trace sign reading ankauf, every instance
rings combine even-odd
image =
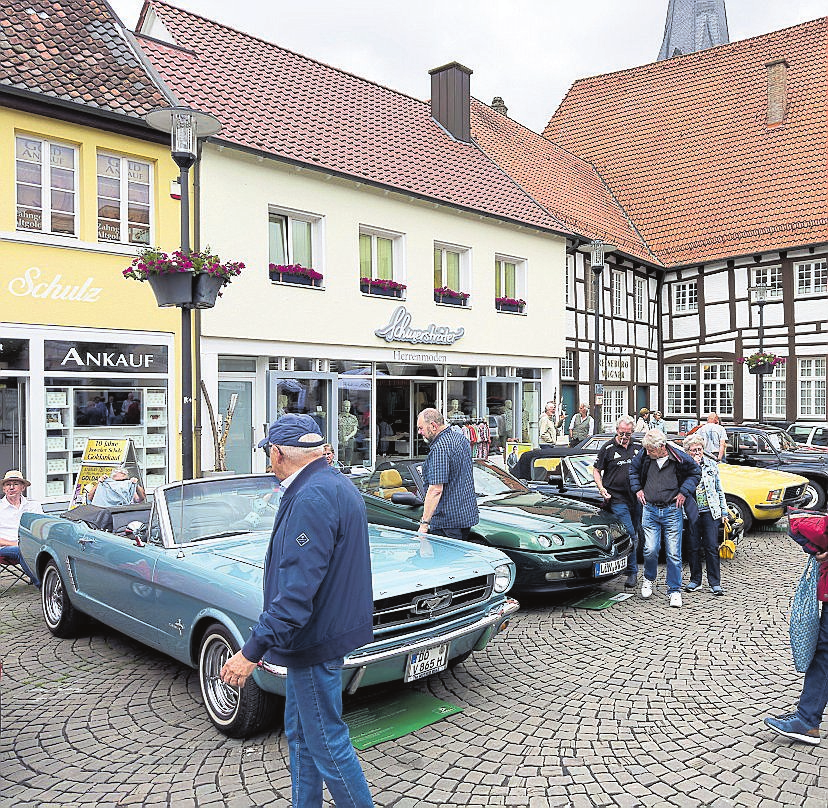
[[[115,345],[110,343],[48,340],[44,342],[44,366],[46,371],[65,371],[87,373],[166,373],[168,369],[168,351],[166,345],[150,344]]]

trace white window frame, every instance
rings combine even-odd
[[[136,156],[116,154],[104,151],[98,151],[96,157],[96,221],[97,241],[104,243],[117,243],[141,246],[149,246],[155,244],[153,223],[155,219],[154,212],[154,169],[153,162],[147,159],[140,159]],[[97,181],[101,176],[97,170],[97,157],[102,157],[119,161],[121,165],[119,174],[120,198],[119,222],[121,235],[121,239],[111,239],[101,238],[100,231],[100,194]],[[129,162],[146,165],[148,170],[148,201],[147,205],[149,222],[146,241],[133,241],[128,238],[130,226],[128,221],[129,199]]]
[[[797,297],[808,297],[825,295],[828,291],[828,260],[822,259],[805,262],[801,262],[794,265]]]
[[[675,282],[672,287],[673,303],[673,310],[675,314],[680,314],[698,312],[698,290],[697,279],[689,281]]]
[[[702,412],[716,412],[721,415],[732,416],[734,412],[734,367],[732,363],[713,363],[702,365]]]
[[[268,210],[268,263],[273,263],[273,258],[270,252],[270,216],[283,217],[287,219],[286,236],[287,241],[286,248],[286,260],[287,264],[295,263],[293,256],[291,221],[307,222],[311,225],[311,259],[312,266],[308,268],[325,275],[323,250],[324,238],[324,217],[319,214],[288,208],[269,205]]]
[[[623,304],[625,288],[625,271],[613,270],[611,280],[612,310],[613,316],[620,317],[625,314]]]
[[[505,286],[505,273],[502,264],[508,263],[515,265],[515,298],[520,299],[527,300],[527,259],[520,258],[500,253],[496,253],[494,258],[495,264],[495,273],[502,272],[500,284],[502,292]]]
[[[760,419],[769,417],[784,418],[787,412],[786,401],[786,364],[781,363],[774,366],[773,373],[759,376],[763,385],[763,408],[764,412],[760,415]]]
[[[647,279],[639,277],[635,277],[634,294],[635,319],[641,322],[646,321],[645,314],[645,301],[647,298],[646,292],[647,284]]]
[[[598,425],[602,432],[612,431],[611,429],[622,415],[628,414],[627,401],[627,387],[605,387],[603,403],[601,414],[602,424]]]
[[[799,401],[799,417],[826,417],[826,361],[824,357],[810,357],[798,359]]]
[[[574,379],[575,350],[567,349],[564,356],[561,360],[561,378]]]
[[[698,412],[698,386],[697,381],[698,373],[696,364],[665,365],[666,394],[666,415],[672,417],[694,415]],[[677,408],[677,403],[682,405]]]
[[[472,290],[471,277],[471,248],[442,241],[434,241],[433,246],[432,253],[438,249],[442,251],[441,262],[442,282],[438,288],[443,287],[447,285],[446,278],[446,252],[452,252],[459,255],[459,270],[460,284],[461,288],[453,291],[463,292],[471,295]]]
[[[382,238],[392,241],[392,280],[404,284],[406,275],[404,261],[405,250],[403,233],[366,225],[359,225],[359,236],[369,236],[371,240],[371,278],[377,278],[377,239]],[[359,241],[358,237],[358,263],[360,258]],[[362,271],[360,266],[360,277],[362,277]]]
[[[767,289],[766,295],[768,299],[777,299],[782,298],[783,294],[781,266],[769,266],[765,267],[757,267],[752,270],[753,286],[765,286]]]
[[[15,226],[17,232],[49,234],[61,238],[79,239],[80,227],[80,206],[79,202],[80,172],[80,150],[78,145],[16,132],[14,149],[15,161]],[[32,187],[29,183],[21,183],[17,177],[17,140],[25,140],[40,143],[40,157],[41,225],[39,229],[20,227],[18,207],[28,207],[17,203],[17,190],[20,185]],[[50,172],[51,166],[51,149],[54,146],[71,150],[73,154],[73,166],[71,170],[73,177],[73,189],[55,189],[73,193],[73,208],[71,212],[74,222],[74,233],[57,232],[52,229],[51,184]],[[21,160],[34,165],[33,160]],[[64,210],[56,213],[65,214]]]

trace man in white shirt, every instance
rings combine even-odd
[[[720,461],[723,459],[726,450],[727,436],[726,430],[720,425],[718,416],[715,412],[711,412],[708,416],[706,424],[699,428],[698,433],[705,441],[705,451],[711,454]]]
[[[0,502],[0,556],[20,565],[22,569],[29,577],[34,584],[38,580],[27,566],[20,555],[18,543],[18,530],[22,514],[26,512],[43,513],[42,506],[38,503],[27,499],[22,493],[32,484],[22,476],[20,470],[9,470],[0,484],[4,497]]]

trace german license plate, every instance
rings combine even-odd
[[[445,644],[409,654],[404,681],[408,682],[413,681],[446,669],[448,664],[449,644]]]
[[[625,569],[627,565],[627,556],[626,556],[607,562],[596,562],[594,565],[594,576],[599,577],[609,575]]]

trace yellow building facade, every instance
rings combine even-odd
[[[70,497],[87,438],[132,438],[141,475],[148,489],[180,475],[180,443],[177,414],[179,309],[158,307],[149,285],[124,278],[122,273],[145,244],[175,250],[180,240],[180,204],[170,193],[178,171],[165,144],[12,109],[0,108],[0,170],[7,179],[0,194],[0,470],[21,469],[32,483],[32,497],[59,502]]]

